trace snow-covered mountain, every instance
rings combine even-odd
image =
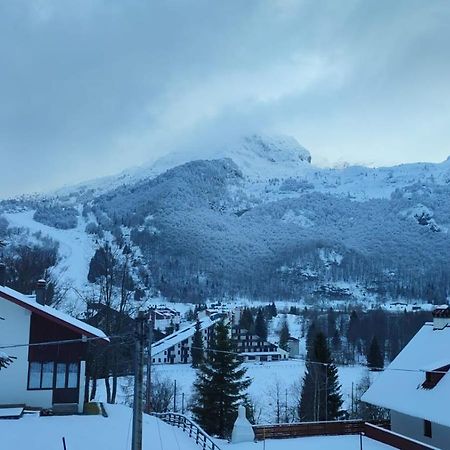
[[[118,175],[62,189],[51,195],[1,202],[0,236],[5,235],[13,248],[28,238],[40,243],[46,235],[59,243],[59,258],[53,271],[68,285],[74,284],[78,292],[91,288],[86,274],[97,247],[108,243],[116,249],[132,255],[131,277],[140,291],[159,292],[170,298],[198,300],[208,297],[235,296],[270,299],[326,296],[347,297],[358,291],[360,295],[406,296],[444,301],[449,290],[450,276],[447,261],[450,250],[450,159],[439,164],[420,163],[381,168],[353,166],[338,169],[317,167],[312,164],[310,153],[292,138],[251,135],[239,141],[212,149],[173,153],[148,166],[129,170]]]

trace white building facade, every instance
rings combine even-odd
[[[67,408],[71,411],[82,412],[85,392],[86,338],[98,338],[106,343],[108,339],[101,331],[50,307],[37,303],[35,297],[25,295],[0,285],[0,343],[1,351],[11,357],[13,361],[7,368],[0,370],[0,405],[23,405],[36,408],[50,409]],[[63,340],[72,340],[77,341],[65,345]]]
[[[426,323],[392,362],[386,370],[378,376],[372,385],[363,396],[362,400],[380,407],[389,409],[391,413],[391,429],[395,432],[410,438],[441,449],[450,449],[450,416],[449,412],[450,396],[450,310],[449,306],[437,307],[433,313],[433,322]]]

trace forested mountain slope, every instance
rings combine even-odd
[[[42,235],[28,235],[37,243],[43,239],[42,225],[62,232],[90,242],[92,257],[96,248],[106,243],[131,256],[130,275],[142,292],[159,292],[166,297],[189,301],[240,296],[257,299],[349,298],[357,292],[380,297],[403,297],[443,302],[449,293],[450,281],[449,257],[450,253],[450,160],[437,164],[420,163],[387,168],[348,167],[343,169],[322,169],[312,165],[310,153],[292,139],[250,136],[237,146],[215,153],[212,159],[198,159],[185,162],[188,156],[181,154],[165,158],[149,168],[124,173],[117,177],[61,191],[51,196],[18,199],[2,202],[3,219],[0,223],[0,234],[12,243],[10,253],[24,234],[16,228],[25,210],[33,211],[35,224]],[[87,280],[74,280],[81,288],[90,285]]]

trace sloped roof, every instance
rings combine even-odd
[[[448,414],[450,402],[450,373],[445,374],[435,387],[429,390],[422,387],[427,371],[435,370],[450,363],[450,326],[440,329],[433,329],[433,323],[426,323],[394,360],[384,372],[380,373],[372,385],[363,396],[362,400],[369,403],[446,426],[450,426],[450,415]]]
[[[86,323],[56,309],[50,306],[37,303],[34,297],[28,296],[23,294],[8,287],[0,285],[0,298],[10,301],[30,311],[48,319],[85,336],[92,337],[99,337],[106,341],[110,341],[104,332]]]
[[[190,325],[180,330],[173,333],[152,345],[152,356],[155,356],[190,337],[194,335],[196,323],[195,322]],[[203,330],[217,323],[221,319],[210,320],[212,319],[208,316],[200,319],[200,329]]]

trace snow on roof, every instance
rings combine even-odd
[[[426,374],[426,370],[435,370],[450,363],[450,356],[448,352],[450,344],[450,326],[443,329],[433,329],[433,323],[426,323],[394,360],[385,371],[381,373],[363,396],[361,400],[375,405],[397,411],[404,414],[425,419],[446,426],[450,426],[450,417],[448,413],[450,402],[450,373],[446,373],[436,386],[430,389],[426,389],[422,387]],[[445,360],[445,355],[449,356]]]
[[[173,333],[157,342],[152,345],[152,355],[154,356],[185,340],[194,335],[195,331],[195,322],[187,327]],[[209,327],[218,322],[220,318],[213,320],[208,316],[200,319],[200,329],[203,330]]]
[[[25,295],[8,287],[0,285],[0,298],[1,298],[11,301],[20,306],[44,317],[57,322],[82,334],[91,337],[98,337],[108,341],[110,341],[104,332],[88,324],[50,306],[37,303],[34,296]]]

